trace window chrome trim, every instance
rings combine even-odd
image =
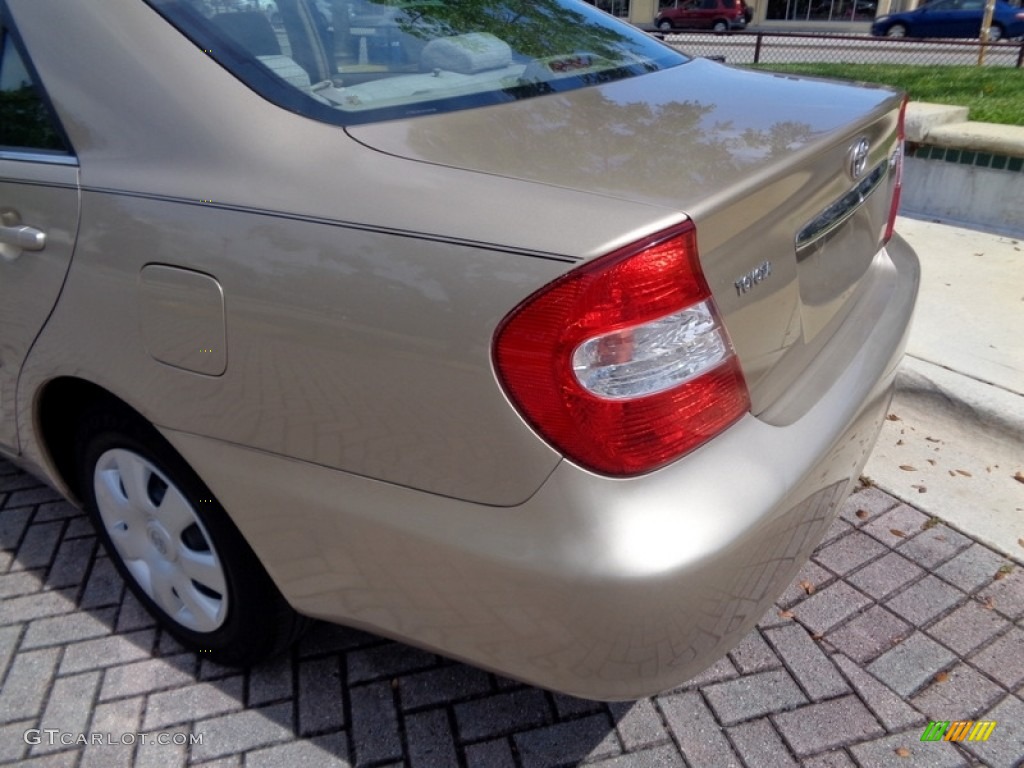
[[[831,234],[849,219],[866,200],[870,194],[881,185],[888,175],[889,162],[887,158],[873,168],[869,174],[852,189],[836,201],[828,206],[797,233],[795,246],[798,253]]]
[[[0,160],[11,161],[41,163],[45,164],[77,167],[79,165],[77,157],[72,155],[58,154],[51,154],[37,151],[25,150],[0,149]]]

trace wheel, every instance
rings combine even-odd
[[[663,19],[657,23],[658,29],[664,32],[668,32],[672,30],[672,22],[668,19]]]
[[[907,29],[905,25],[897,23],[890,26],[886,31],[886,36],[903,38],[907,36]]]
[[[713,23],[712,30],[715,34],[721,35],[728,32],[730,27],[728,22],[724,20],[717,20]]]
[[[251,665],[285,649],[298,637],[307,622],[290,608],[232,522],[206,486],[156,430],[127,412],[97,410],[84,420],[76,442],[81,496],[108,553],[134,594],[173,636],[221,665]]]
[[[997,24],[993,24],[993,25],[989,27],[988,42],[995,42],[1001,40],[1003,37],[1003,31],[1001,26]]]

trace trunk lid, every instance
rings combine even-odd
[[[353,138],[374,149],[405,158],[604,195],[612,207],[616,198],[681,212],[696,223],[702,266],[744,368],[755,414],[767,411],[811,362],[848,312],[883,241],[894,179],[888,163],[896,148],[900,95],[894,91],[735,69],[700,59],[644,76],[498,106],[347,128]],[[791,407],[771,414],[771,420],[782,424],[800,415]],[[586,222],[564,221],[564,227],[586,226]]]

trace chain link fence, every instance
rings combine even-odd
[[[1004,41],[984,44],[974,40],[921,40],[849,35],[748,31],[724,35],[717,35],[700,32],[653,33],[670,45],[691,56],[714,58],[732,64],[845,63],[870,64],[895,64],[924,66],[947,65],[975,66],[979,63],[979,57],[984,47],[984,65],[1022,68],[1024,64],[1024,41]]]

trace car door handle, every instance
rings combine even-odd
[[[39,251],[45,247],[47,234],[30,226],[18,225],[16,226],[0,226],[0,243],[11,246],[20,250]]]

